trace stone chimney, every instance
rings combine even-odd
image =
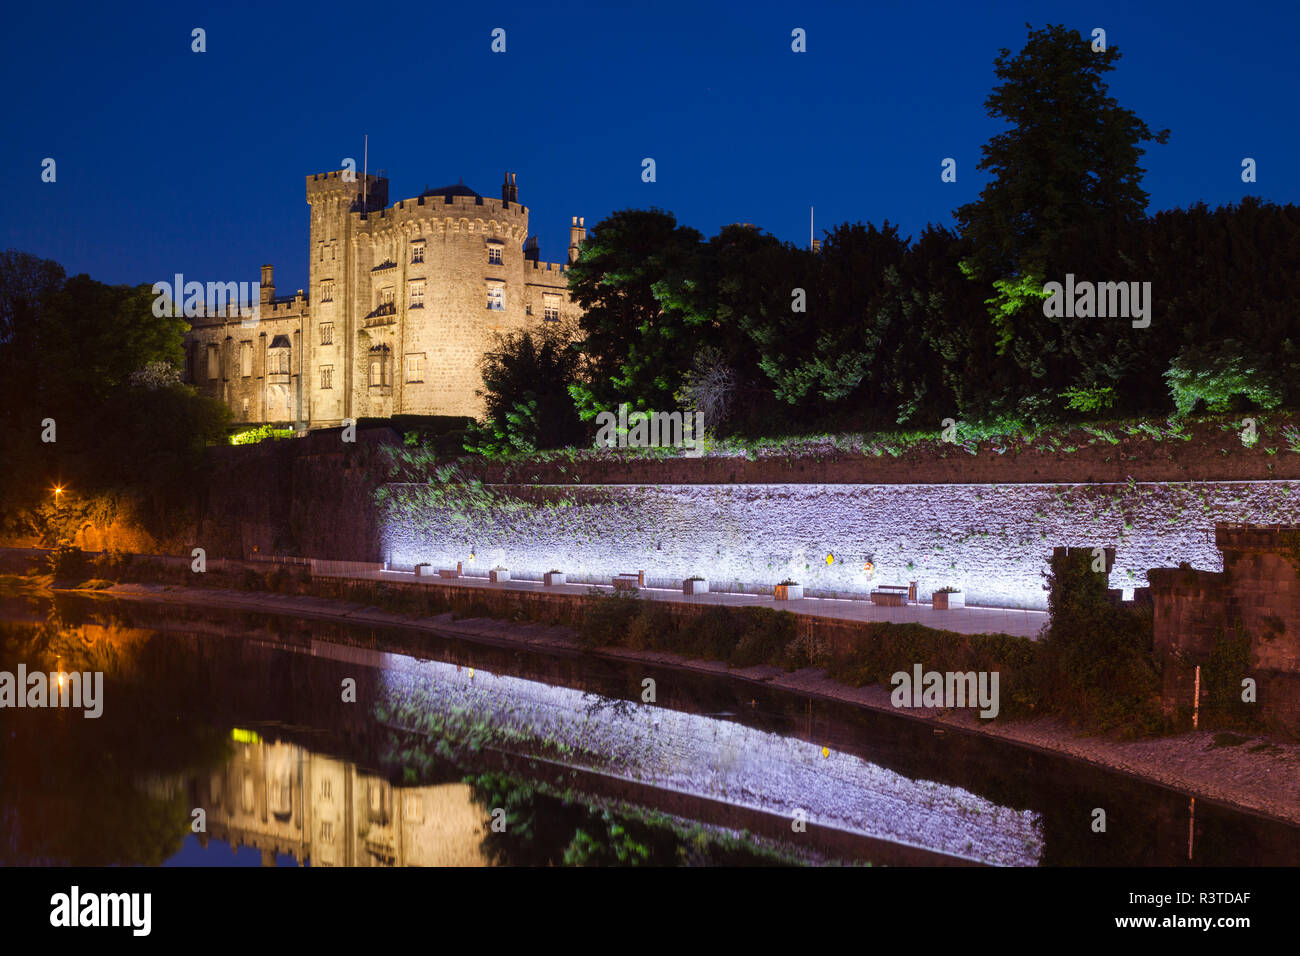
[[[586,233],[584,217],[572,217],[571,234],[571,243],[569,249],[569,260],[571,264],[578,260],[580,252],[580,246],[586,237]]]
[[[271,303],[274,297],[275,286],[273,280],[273,265],[269,264],[264,264],[261,268],[260,299],[261,304],[267,304]]]
[[[537,236],[531,236],[526,241],[524,247],[524,259],[527,261],[540,261],[540,250],[539,241]]]
[[[502,201],[508,203],[518,203],[517,174],[506,172],[502,188]]]

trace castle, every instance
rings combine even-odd
[[[578,318],[568,292],[566,273],[586,235],[584,220],[573,216],[568,264],[541,262],[537,241],[528,234],[528,208],[519,203],[515,174],[506,173],[500,199],[485,198],[462,183],[426,191],[389,207],[387,178],[335,170],[306,178],[306,198],[310,206],[309,289],[277,298],[271,264],[262,266],[260,297],[255,318],[231,309],[193,318],[186,339],[185,381],[228,405],[237,424],[270,423],[302,430],[340,425],[346,420],[404,415],[481,415],[479,360],[494,346],[493,334]]]

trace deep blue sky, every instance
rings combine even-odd
[[[281,295],[305,284],[307,248],[304,177],[362,156],[362,135],[370,135],[370,169],[387,169],[392,201],[462,178],[484,195],[498,196],[503,171],[514,170],[545,260],[564,259],[571,214],[594,223],[614,209],[658,205],[709,236],[727,222],[750,221],[785,239],[807,243],[809,205],[816,205],[818,230],[846,220],[895,221],[913,235],[928,221],[951,223],[951,211],[978,194],[980,147],[998,128],[982,111],[999,47],[1021,48],[1027,23],[1061,22],[1086,34],[1099,25],[1124,55],[1110,79],[1112,93],[1153,127],[1173,130],[1168,146],[1152,145],[1145,158],[1152,209],[1236,201],[1250,192],[1278,202],[1300,202],[1300,6],[1292,2],[1085,2],[655,3],[603,7],[544,2],[345,4],[321,1],[308,4],[235,3],[21,4],[8,10],[0,73],[4,83],[0,248],[22,248],[110,282],[153,282],[179,271],[199,281],[257,280],[259,264],[273,261]],[[941,184],[938,164],[947,155],[959,160],[957,184]],[[1239,180],[1244,155],[1260,164],[1256,185]],[[207,29],[207,53],[190,53],[190,30]],[[808,53],[790,52],[792,28],[807,29]],[[641,159],[657,159],[658,183],[641,183]],[[490,53],[490,31],[507,29],[507,53]],[[57,183],[39,180],[44,157],[57,159]]]

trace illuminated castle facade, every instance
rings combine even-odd
[[[495,341],[492,334],[578,318],[567,289],[567,263],[541,262],[536,239],[529,237],[529,209],[518,202],[515,174],[506,174],[500,199],[483,197],[461,182],[388,205],[388,179],[336,170],[306,178],[306,197],[310,208],[309,289],[277,298],[271,265],[263,265],[256,316],[234,310],[192,319],[186,342],[185,381],[228,404],[238,424],[274,424],[302,429],[336,426],[350,419],[404,415],[481,415],[479,362]],[[573,217],[569,258],[573,262],[586,233],[583,220]]]

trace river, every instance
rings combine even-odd
[[[213,609],[155,605],[73,595],[11,596],[0,599],[0,672],[101,672],[104,684],[98,719],[72,707],[0,709],[0,862],[8,864],[145,865],[912,865],[1293,865],[1300,857],[1300,828],[1198,800],[1134,778],[972,734],[719,676],[571,653],[536,652],[417,632]],[[1106,810],[1106,832],[1091,827],[1096,807]]]

